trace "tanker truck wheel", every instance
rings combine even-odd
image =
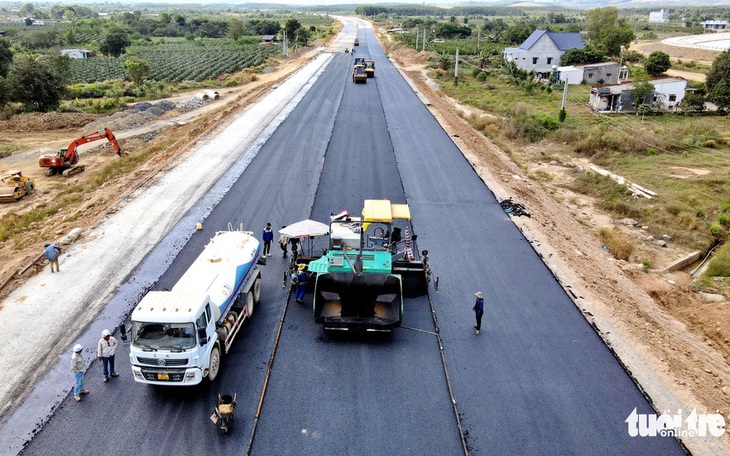
[[[260,302],[261,290],[261,279],[260,277],[255,280],[252,288],[253,294],[253,299],[255,304],[257,304]]]
[[[254,299],[254,295],[253,291],[249,291],[246,295],[246,318],[251,318],[252,315],[255,302]]]
[[[208,371],[208,375],[207,377],[209,381],[213,382],[217,376],[219,372],[220,364],[220,350],[217,344],[213,349],[210,356],[210,363]]]

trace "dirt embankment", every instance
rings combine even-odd
[[[527,206],[533,218],[519,217],[514,220],[584,314],[652,400],[657,410],[689,411],[694,408],[705,413],[721,412],[726,417],[730,412],[730,350],[730,302],[708,302],[688,288],[691,278],[683,272],[662,275],[643,273],[640,265],[616,260],[604,251],[591,226],[585,223],[586,211],[591,218],[616,227],[619,223],[595,208],[590,198],[568,193],[556,183],[531,181],[522,165],[534,162],[534,149],[521,144],[510,144],[500,137],[512,149],[507,153],[469,125],[458,113],[463,107],[441,93],[433,82],[428,80],[424,54],[408,49],[391,48],[389,56],[410,78],[418,91],[432,104],[429,108],[498,198],[511,197]],[[715,440],[689,439],[685,442],[691,450],[701,454],[712,453],[714,445],[721,444],[724,453],[730,449],[730,436]],[[467,108],[475,115],[480,115],[477,109]],[[583,201],[576,207],[574,201]]]
[[[141,125],[131,122],[132,129],[113,131],[127,156],[118,158],[106,140],[92,143],[80,149],[81,163],[86,167],[85,171],[67,178],[45,175],[45,170],[38,166],[38,155],[56,152],[84,134],[91,132],[107,118],[112,125],[117,117],[76,113],[33,113],[17,115],[0,123],[0,148],[6,151],[0,159],[0,171],[19,170],[35,180],[36,193],[13,203],[0,204],[0,221],[17,224],[25,213],[46,211],[60,202],[65,191],[83,186],[92,190],[70,194],[56,212],[38,222],[32,222],[19,233],[0,243],[0,300],[4,299],[13,289],[44,267],[42,261],[21,275],[16,273],[31,264],[41,251],[44,241],[54,242],[77,226],[89,231],[127,197],[144,186],[150,185],[168,169],[193,149],[196,141],[222,128],[263,93],[290,75],[319,52],[308,48],[302,48],[300,53],[287,60],[275,62],[263,73],[251,78],[251,82],[243,86],[219,90],[221,99],[193,110],[171,111]],[[94,181],[110,163],[118,163],[128,169],[130,161],[135,163],[129,170],[99,186],[95,186]],[[165,100],[172,103],[194,96],[195,92],[177,95]],[[139,160],[143,154],[150,158]]]

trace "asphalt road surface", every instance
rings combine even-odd
[[[116,353],[120,377],[102,384],[99,362],[87,371],[88,395],[78,404],[69,396],[23,452],[29,455],[82,454],[246,454],[366,454],[463,454],[465,445],[470,454],[684,454],[672,438],[630,438],[624,421],[635,407],[642,414],[653,410],[449,138],[383,54],[369,29],[359,28],[357,55],[375,58],[377,75],[365,84],[351,83],[352,55],[337,54],[303,100],[269,140],[230,191],[205,220],[205,229],[195,234],[178,255],[153,289],[170,289],[217,230],[242,223],[258,235],[268,221],[277,228],[309,217],[326,223],[330,213],[344,209],[358,215],[364,199],[385,198],[410,204],[420,248],[430,250],[431,266],[440,278],[440,293],[406,300],[403,327],[386,336],[328,335],[313,321],[310,296],[299,306],[282,286],[286,265],[276,244],[263,273],[262,301],[239,336],[215,383],[189,388],[156,388],[133,382],[126,344]],[[233,430],[223,437],[208,419],[218,393],[238,394]],[[485,292],[486,302],[482,335],[474,335],[472,306],[476,290]],[[280,323],[282,327],[258,421],[256,414]],[[449,377],[446,381],[436,330],[442,339]],[[140,270],[158,261],[152,254]],[[463,428],[459,429],[450,390]],[[433,304],[439,328],[431,315]]]

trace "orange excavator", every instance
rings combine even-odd
[[[81,145],[98,140],[107,139],[113,146],[117,155],[122,156],[122,151],[120,145],[111,131],[107,127],[106,129],[85,135],[71,143],[67,148],[63,149],[57,154],[47,154],[39,157],[39,167],[48,168],[46,175],[51,176],[58,173],[66,177],[82,172],[86,168],[82,165],[77,165],[79,158],[77,148]]]

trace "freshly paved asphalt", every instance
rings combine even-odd
[[[652,413],[649,405],[451,141],[379,49],[370,29],[360,29],[358,55],[371,55],[377,62],[376,77],[363,85],[350,82],[352,55],[338,54],[301,103],[264,146],[234,186],[204,222],[205,229],[192,237],[154,288],[171,288],[215,231],[242,223],[258,235],[268,221],[276,228],[308,217],[326,222],[330,213],[345,209],[358,214],[365,198],[385,198],[410,204],[420,248],[427,248],[441,285],[438,295],[431,290],[453,391],[470,454],[684,454],[673,438],[629,438],[624,420],[636,406],[640,413]],[[192,388],[157,388],[136,384],[131,378],[127,346],[120,347],[117,360],[122,376],[103,385],[98,362],[86,373],[91,394],[78,404],[69,396],[23,454],[243,454],[247,448],[279,322],[283,316],[283,328],[252,446],[252,454],[463,454],[435,335],[403,328],[386,337],[328,336],[313,322],[310,303],[288,305],[282,278],[286,264],[275,244],[263,274],[262,302],[242,332],[215,383]],[[208,420],[217,392],[237,394],[238,404],[232,433],[222,437]],[[435,328],[427,297],[406,300],[404,326],[433,332]],[[471,307],[476,290],[486,292],[486,312],[481,336],[474,335]]]

